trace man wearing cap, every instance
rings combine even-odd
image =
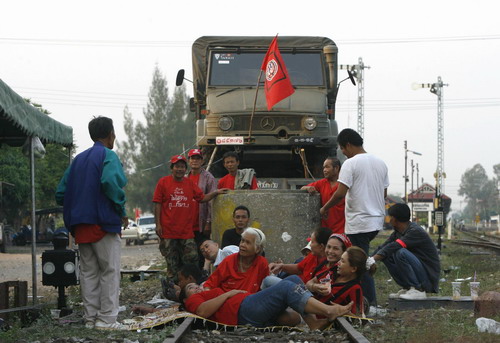
[[[199,256],[199,267],[202,268],[205,260],[199,249],[202,242],[210,237],[211,232],[212,204],[211,202],[200,204],[193,199],[193,206],[194,210],[193,217],[193,226],[194,238],[197,245]],[[190,167],[190,171],[187,177],[195,184],[206,194],[212,193],[217,190],[217,182],[211,173],[202,168],[203,160],[201,149],[191,149],[188,154],[188,162]]]
[[[167,272],[169,277],[177,282],[177,273],[183,265],[188,263],[197,264],[198,260],[197,246],[194,239],[193,226],[193,201],[204,203],[210,201],[219,194],[225,193],[227,189],[220,189],[210,193],[206,194],[191,180],[185,176],[187,169],[187,161],[185,157],[181,155],[174,155],[170,160],[170,166],[172,174],[161,178],[158,182],[153,197],[155,218],[156,224],[156,231],[160,239],[160,251],[165,258],[167,265]]]

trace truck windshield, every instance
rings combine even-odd
[[[216,51],[212,51],[211,56],[211,60],[209,86],[255,86],[258,79],[260,69],[265,53],[251,52],[235,53]],[[309,53],[291,53],[281,52],[293,86],[324,86],[323,68],[320,52]],[[265,76],[261,76],[262,83]]]

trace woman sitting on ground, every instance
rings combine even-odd
[[[282,271],[286,272],[288,274],[298,275],[305,284],[311,279],[316,268],[319,265],[325,260],[325,248],[331,233],[331,229],[322,227],[315,230],[311,236],[311,253],[300,262],[297,264],[269,263],[269,269],[272,274],[277,274]],[[267,278],[263,287],[269,287],[280,281],[280,279],[276,277]],[[323,268],[327,268],[324,264]],[[322,270],[318,270],[315,272],[319,272]]]
[[[329,284],[333,283],[337,277],[337,267],[342,255],[352,244],[348,237],[344,234],[332,234],[328,240],[325,250],[326,259],[314,269],[312,276],[312,279],[307,282],[306,286],[312,293],[317,295],[316,298],[320,298],[329,294],[330,294],[330,288]]]
[[[349,313],[352,303],[345,306],[325,304],[315,299],[312,294],[307,290],[299,277],[294,275],[288,277],[275,285],[259,292],[254,294],[239,290],[224,291],[220,288],[216,288],[206,291],[195,283],[188,284],[181,293],[180,297],[188,311],[205,318],[221,323],[231,325],[251,325],[257,327],[263,327],[281,325],[280,316],[286,314],[285,310],[290,307],[301,314],[308,313],[321,315],[331,321],[340,316]]]
[[[365,252],[361,248],[353,246],[349,248],[343,253],[339,262],[338,261],[337,275],[335,279],[331,281],[331,289],[330,293],[318,299],[327,304],[336,303],[342,305],[353,303],[352,313],[360,315],[364,313],[364,306],[363,295],[360,282],[363,275],[367,270],[372,276],[376,269],[373,258],[369,259]]]
[[[259,254],[263,251],[264,244],[266,239],[264,234],[261,230],[254,228],[248,228],[243,232],[239,247],[239,252],[226,257],[218,266],[203,285],[206,290],[219,288],[224,292],[237,289],[253,293],[258,292],[263,279],[269,275],[268,264],[267,259]]]

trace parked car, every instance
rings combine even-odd
[[[138,239],[138,225],[134,221],[129,219],[129,224],[127,228],[125,229],[122,228],[121,234],[121,238],[126,240],[126,245],[129,245],[133,243],[134,245],[138,245],[139,244]]]
[[[137,222],[138,228],[138,236],[139,244],[143,244],[147,240],[158,240],[158,237],[156,233],[156,226],[155,217],[152,215],[145,215],[138,218]]]

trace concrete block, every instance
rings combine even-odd
[[[248,207],[251,213],[250,226],[261,229],[266,236],[267,242],[265,248],[266,258],[271,262],[280,258],[286,263],[291,263],[301,256],[301,249],[307,244],[306,240],[314,230],[320,226],[320,199],[319,195],[309,195],[308,191],[298,190],[275,190],[240,190],[230,191],[226,194],[217,196],[213,204],[212,237],[215,241],[220,242],[224,231],[234,227],[232,216],[234,208],[240,205],[244,205]]]

